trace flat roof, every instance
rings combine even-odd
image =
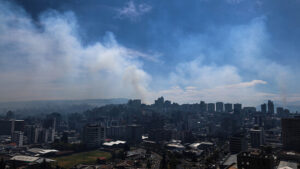
[[[169,147],[182,149],[186,148],[182,145],[177,143],[171,143],[166,145]]]
[[[194,148],[198,148],[198,146],[203,145],[213,145],[213,143],[209,142],[200,142],[198,143],[193,143],[189,145],[189,147]]]
[[[40,158],[38,157],[27,156],[21,155],[17,155],[19,156],[15,156],[10,159],[13,160],[20,161],[29,162],[34,162],[38,160]]]
[[[36,148],[33,148],[26,150],[33,153],[41,154],[45,154],[53,152],[58,152],[58,150],[52,149],[46,149]]]
[[[125,141],[118,140],[116,141],[106,142],[102,144],[105,146],[111,146],[115,145],[124,144],[127,142]]]

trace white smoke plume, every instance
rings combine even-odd
[[[148,56],[137,51],[123,47],[117,43],[112,33],[107,33],[107,37],[105,42],[98,42],[94,44],[86,46],[82,45],[76,31],[79,27],[76,22],[75,15],[71,12],[67,12],[62,14],[55,11],[49,11],[40,16],[38,23],[31,19],[24,10],[16,6],[5,1],[0,1],[0,66],[0,101],[30,100],[43,99],[99,98],[128,97],[144,98],[147,93],[147,84],[151,77],[142,69],[142,63],[138,60],[139,55]]]

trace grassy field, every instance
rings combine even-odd
[[[77,164],[95,164],[98,157],[106,157],[107,159],[111,158],[111,154],[107,152],[97,151],[99,150],[95,150],[93,151],[77,153],[71,155],[54,158],[53,159],[57,161],[58,165],[65,168],[69,168]]]

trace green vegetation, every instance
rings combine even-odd
[[[94,164],[97,162],[97,158],[100,157],[106,157],[106,159],[107,159],[111,158],[111,154],[107,152],[97,151],[99,150],[95,150],[93,151],[77,153],[71,155],[54,158],[52,159],[56,160],[59,166],[65,168],[70,168],[77,164]]]

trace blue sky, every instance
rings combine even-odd
[[[56,99],[109,98],[114,97],[141,98],[144,102],[151,103],[154,98],[162,95],[169,99],[180,103],[195,102],[202,100],[209,102],[221,101],[230,102],[240,102],[246,105],[257,105],[269,98],[284,105],[300,103],[299,75],[300,25],[300,0],[285,1],[279,0],[218,0],[164,1],[157,0],[149,1],[129,0],[125,1],[71,0],[15,0],[13,3],[1,0],[0,5],[1,10],[0,57],[1,72],[0,77],[5,80],[0,82],[2,93],[0,101],[19,100]]]

